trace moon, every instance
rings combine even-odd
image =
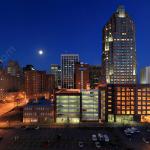
[[[44,52],[41,48],[39,51],[38,49],[38,54],[41,55],[45,54],[44,53]]]

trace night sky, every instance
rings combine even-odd
[[[60,53],[76,53],[80,54],[80,58],[83,62],[91,64],[101,64],[102,42],[102,29],[105,24],[112,14],[116,9],[119,4],[123,4],[129,14],[133,19],[136,25],[137,55],[137,62],[138,70],[143,67],[150,65],[150,0],[0,0],[0,55],[5,56],[5,62],[10,59],[15,59],[23,66],[27,64],[32,64],[38,69],[45,70],[49,70],[50,63],[60,63]],[[44,49],[44,55],[40,57],[37,53],[38,49]],[[15,51],[8,55],[7,52],[11,47],[15,47]]]

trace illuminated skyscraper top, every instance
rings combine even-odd
[[[117,84],[121,84],[128,83],[128,84],[132,83],[136,83],[136,48],[135,31],[135,27],[133,21],[129,16],[125,10],[123,6],[119,6],[117,10],[106,24],[103,29],[103,48],[102,61],[103,71],[105,75],[106,81],[106,83]]]
[[[117,10],[118,14],[118,17],[123,18],[126,16],[125,11],[125,10],[124,6],[119,6]]]

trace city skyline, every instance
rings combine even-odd
[[[150,29],[150,13],[149,9],[150,3],[145,0],[141,1],[129,0],[30,0],[6,0],[0,3],[0,17],[1,21],[0,28],[0,128],[0,150],[10,150],[54,149],[75,150],[84,149],[89,150],[100,149],[127,150],[131,149],[142,150],[150,150],[150,78],[149,49],[148,44]]]
[[[83,61],[90,64],[101,64],[101,58],[100,54],[102,51],[102,29],[107,21],[115,11],[117,7],[120,3],[125,6],[125,8],[129,14],[135,22],[136,29],[137,53],[137,70],[139,74],[140,69],[144,67],[149,65],[148,60],[148,48],[146,44],[148,39],[148,35],[149,27],[148,29],[149,23],[142,21],[145,17],[150,15],[147,8],[149,3],[145,1],[145,3],[129,1],[114,1],[100,2],[96,1],[91,5],[90,1],[78,2],[80,1],[73,2],[69,2],[65,1],[56,5],[55,2],[43,2],[39,0],[36,4],[32,1],[29,3],[24,1],[23,6],[21,3],[17,3],[10,2],[6,5],[3,1],[1,12],[1,16],[3,24],[1,24],[1,30],[4,29],[1,33],[2,36],[1,41],[1,50],[0,55],[4,55],[6,50],[11,46],[15,47],[16,51],[10,56],[10,59],[13,58],[19,62],[21,66],[25,66],[28,59],[28,63],[33,64],[36,68],[44,70],[48,70],[51,63],[56,63],[60,64],[60,55],[63,53],[78,53]],[[8,21],[11,17],[11,28],[4,34],[4,33],[8,28],[7,24],[10,20]],[[38,53],[39,48],[44,50],[44,55],[40,56],[39,57]],[[140,8],[140,14],[137,9],[139,8],[138,6],[144,6]],[[9,7],[10,12],[5,13]],[[20,39],[20,33],[23,33],[23,35]],[[54,6],[57,6],[53,9],[49,9]],[[91,56],[95,58],[96,59],[91,59]],[[7,32],[11,35],[7,36]],[[108,7],[107,2],[109,2],[109,6]],[[68,12],[72,12],[69,15]],[[39,64],[36,62],[42,62]],[[40,6],[41,2],[43,4]],[[60,9],[58,12],[58,7]],[[146,30],[148,32],[143,32]],[[4,8],[7,8],[5,11]],[[145,53],[141,52],[145,51]]]

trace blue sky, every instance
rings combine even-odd
[[[15,59],[23,66],[27,64],[32,64],[38,69],[45,70],[49,70],[50,63],[60,63],[60,53],[79,53],[81,61],[91,64],[101,64],[102,42],[102,29],[106,22],[111,17],[112,13],[116,11],[117,6],[120,4],[124,5],[128,13],[133,19],[136,25],[137,56],[137,60],[138,72],[142,67],[150,65],[150,45],[149,47],[150,39],[150,19],[150,0],[0,0],[0,55],[3,56],[7,55],[7,52],[10,47],[17,49],[7,56],[7,59]],[[42,56],[37,55],[37,49],[44,49],[44,55]]]

